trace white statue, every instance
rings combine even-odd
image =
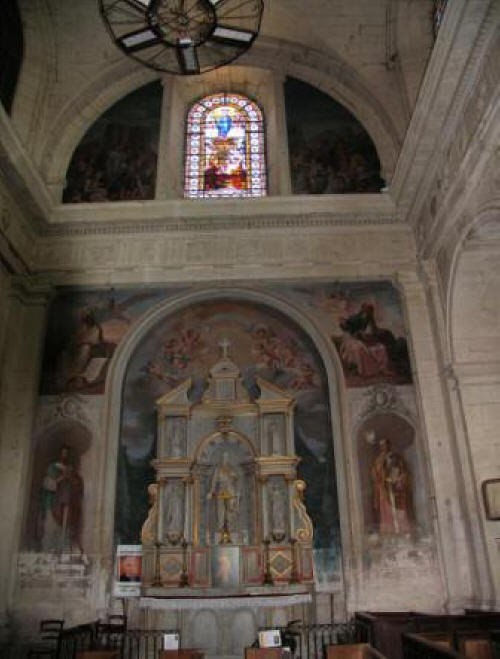
[[[229,454],[225,451],[223,454],[222,462],[216,466],[212,478],[210,490],[207,496],[208,499],[216,498],[217,522],[217,530],[221,529],[224,523],[225,507],[227,511],[227,520],[229,528],[232,530],[236,529],[239,510],[239,479],[236,471],[229,461]]]
[[[286,522],[286,505],[285,494],[282,487],[276,483],[270,491],[270,499],[272,530],[273,537],[278,541],[285,538],[287,525]]]
[[[278,424],[274,422],[269,423],[268,432],[271,451],[272,455],[282,455],[282,447],[280,434]]]
[[[172,422],[171,448],[171,457],[175,458],[182,457],[183,453],[183,442],[181,422],[177,420]]]
[[[179,481],[170,483],[167,489],[166,502],[166,532],[172,534],[182,535],[184,524],[184,486],[182,482]]]

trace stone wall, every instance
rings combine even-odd
[[[498,347],[500,343],[500,310],[498,302],[498,291],[500,283],[500,250],[498,240],[498,220],[477,229],[465,243],[457,264],[451,299],[451,336],[456,382],[463,408],[464,422],[469,444],[475,488],[481,523],[480,529],[487,547],[487,559],[493,580],[489,598],[484,604],[498,607],[500,587],[500,521],[487,519],[482,488],[484,481],[500,477],[500,443],[498,435],[500,420],[500,361]]]

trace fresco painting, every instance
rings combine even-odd
[[[161,82],[153,82],[129,94],[109,108],[88,130],[74,152],[66,174],[66,183],[63,195],[63,203],[118,201],[153,199],[155,191],[158,142],[159,138],[162,89]]]
[[[76,392],[84,394],[103,394],[108,365],[117,345],[133,323],[145,310],[165,297],[165,292],[161,290],[109,289],[89,291],[67,290],[58,295],[51,306],[46,335],[40,391],[42,395],[59,394],[65,392]]]
[[[154,401],[167,391],[189,378],[193,381],[190,397],[192,402],[200,402],[209,370],[219,358],[221,340],[227,340],[231,346],[231,359],[239,366],[246,387],[252,396],[260,394],[255,381],[258,376],[289,391],[296,398],[295,425],[296,450],[302,461],[299,467],[299,477],[307,482],[306,505],[315,527],[315,557],[320,577],[331,582],[340,579],[340,532],[331,433],[329,398],[324,368],[315,349],[306,335],[282,315],[263,306],[237,301],[219,301],[197,305],[163,320],[144,338],[132,357],[125,377],[121,440],[123,455],[120,465],[116,529],[117,543],[137,542],[147,507],[141,519],[136,516],[136,506],[126,505],[130,501],[147,501],[146,488],[152,477],[149,464],[154,454],[156,425]]]
[[[293,194],[379,193],[385,184],[380,175],[380,164],[374,144],[366,131],[350,112],[326,94],[306,83],[293,78],[287,78],[285,85],[285,101]]]
[[[329,393],[324,365],[309,337],[291,320],[272,308],[239,300],[216,300],[188,307],[166,316],[143,337],[130,359],[124,379],[120,437],[117,456],[117,502],[115,516],[115,539],[117,544],[139,544],[141,527],[148,514],[147,488],[155,476],[150,461],[154,458],[156,437],[155,400],[190,377],[194,381],[190,395],[192,402],[200,401],[208,372],[218,358],[222,339],[229,341],[232,359],[238,365],[251,396],[258,396],[257,376],[287,390],[296,399],[295,442],[300,461],[299,476],[307,482],[306,505],[314,524],[315,569],[318,582],[328,587],[341,579],[341,546]],[[361,396],[380,385],[414,398],[406,331],[399,294],[390,281],[359,282],[270,285],[268,291],[292,302],[320,327],[336,356],[348,392]],[[185,288],[60,289],[49,313],[40,387],[40,407],[53,406],[58,397],[72,396],[84,402],[102,400],[109,363],[119,343],[149,310]],[[356,448],[361,513],[368,556],[388,557],[387,546],[428,542],[430,527],[426,489],[415,486],[425,480],[421,453],[418,448],[416,422],[387,412],[385,408],[356,425],[352,440]],[[66,426],[51,435],[34,433],[35,464],[26,534],[26,549],[58,551],[49,537],[58,537],[63,546],[76,550],[92,520],[77,517],[94,484],[88,482],[90,474],[79,469],[80,458],[92,450],[92,437],[76,425]],[[57,531],[64,516],[57,510],[64,493],[53,486],[58,474],[65,476],[66,517],[64,533],[52,535],[45,528],[50,511]]]
[[[26,543],[29,548],[46,553],[74,553],[83,554],[82,536],[83,526],[83,499],[86,487],[80,465],[82,457],[90,448],[91,437],[87,429],[77,423],[60,423],[40,437],[35,446],[32,491],[28,516]]]
[[[406,333],[399,294],[390,282],[382,281],[375,283],[360,282],[304,287],[293,287],[286,289],[288,294],[301,299],[317,317],[330,337],[341,361],[347,387],[363,387],[382,382],[398,385],[411,384],[412,376]]]

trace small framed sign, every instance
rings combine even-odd
[[[490,479],[483,482],[482,486],[482,490],[486,516],[487,520],[500,520],[500,478]]]
[[[118,545],[116,552],[116,567],[114,589],[114,595],[118,597],[136,597],[140,596],[141,590],[142,557],[142,545]]]
[[[163,650],[178,650],[180,643],[180,638],[178,633],[165,633],[163,636]]]
[[[275,629],[273,630],[268,630],[260,631],[258,635],[260,648],[270,648],[281,647],[281,634],[279,629]]]

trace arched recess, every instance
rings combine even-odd
[[[212,441],[218,437],[222,436],[222,433],[217,431],[208,435],[201,440],[195,448],[193,455],[194,460],[198,461],[203,454],[208,444]],[[245,448],[251,456],[255,456],[255,450],[252,444],[248,438],[243,434],[239,432],[233,430],[230,434],[234,436]]]
[[[448,351],[452,363],[468,361],[463,350],[466,341],[472,346],[478,342],[478,332],[482,331],[481,322],[478,316],[479,308],[474,310],[471,303],[468,307],[466,302],[481,304],[481,299],[485,297],[486,303],[485,312],[492,314],[499,313],[498,296],[498,282],[499,270],[494,267],[500,263],[500,205],[498,201],[486,205],[462,230],[455,246],[451,260],[448,284],[446,290],[446,334]],[[489,285],[489,292],[485,289],[480,297],[478,294],[478,275],[482,269],[484,273],[483,282]],[[466,312],[469,312],[472,327],[468,326],[470,333],[468,338],[464,335],[465,327],[464,323]],[[474,289],[473,296],[467,295],[464,289],[467,285],[467,278]],[[491,303],[488,307],[488,298]],[[489,361],[487,355],[485,360]]]
[[[128,364],[141,340],[162,320],[178,312],[198,304],[217,301],[228,301],[254,303],[275,312],[290,320],[304,332],[312,343],[324,365],[328,387],[337,485],[341,537],[343,558],[351,555],[352,537],[349,512],[349,483],[343,438],[345,433],[342,415],[344,392],[341,366],[328,336],[299,308],[282,297],[259,290],[239,287],[203,289],[175,295],[148,312],[139,324],[131,329],[128,335],[123,339],[113,357],[108,373],[103,418],[106,447],[99,480],[101,487],[99,495],[100,508],[97,513],[98,525],[102,529],[99,553],[105,562],[112,560],[118,446],[120,431],[123,382]]]
[[[339,57],[317,51],[300,45],[273,39],[261,39],[239,62],[244,67],[254,67],[273,72],[279,78],[284,79],[288,75],[309,83],[332,97],[346,107],[364,126],[374,141],[381,163],[381,176],[390,182],[402,141],[402,137],[382,103],[368,88],[357,72]],[[82,136],[92,123],[110,106],[126,94],[158,77],[157,72],[132,64],[125,58],[119,64],[109,68],[67,103],[53,119],[41,156],[41,164],[55,201],[59,202],[65,173],[72,154]],[[201,78],[197,95],[214,91],[213,86],[204,84],[218,75],[218,70]],[[238,69],[237,65],[223,70]],[[166,82],[173,77],[165,75]],[[65,130],[61,134],[61,126],[66,126]]]
[[[455,250],[452,263],[447,303],[447,338],[450,348],[451,372],[453,376],[452,399],[456,401],[455,425],[467,448],[462,470],[470,480],[467,503],[477,525],[473,537],[480,582],[477,589],[485,602],[500,598],[500,576],[497,538],[500,531],[500,521],[487,519],[485,497],[482,488],[484,482],[498,477],[498,428],[500,421],[500,354],[498,348],[500,344],[500,306],[498,293],[500,286],[500,206],[496,200],[487,204],[464,230]]]

